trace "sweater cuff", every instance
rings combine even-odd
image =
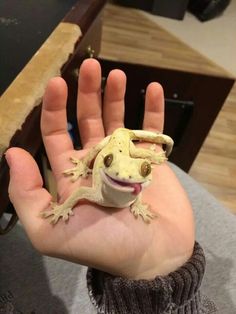
[[[192,256],[185,264],[175,271],[165,276],[158,276],[153,280],[133,280],[116,277],[98,270],[90,268],[87,273],[87,283],[90,297],[92,302],[100,313],[143,313],[163,313],[181,308],[184,313],[199,313],[204,306],[202,303],[200,292],[199,290],[205,270],[205,258],[203,250],[200,245],[196,242],[194,248]]]

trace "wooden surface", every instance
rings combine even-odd
[[[236,137],[236,84],[235,84],[212,128],[200,152],[191,169],[190,174],[218,199],[229,209],[236,214]]]
[[[142,64],[159,67],[203,74],[232,77],[231,75],[208,59],[189,47],[174,36],[148,19],[140,10],[119,6],[111,4],[107,4],[105,8],[104,17],[102,44],[100,55],[104,59]]]
[[[52,33],[40,48],[14,80],[0,98],[0,157],[7,147],[9,147],[10,141],[16,132],[21,129],[26,118],[36,106],[40,105],[48,81],[53,77],[60,75],[62,66],[66,63],[71,55],[74,51],[74,48],[82,34],[78,25],[70,23],[62,23],[61,21]],[[65,41],[65,37],[68,39]]]
[[[148,65],[187,71],[204,74],[224,76],[232,77],[226,71],[184,44],[175,37],[145,18],[139,10],[123,8],[108,4],[105,11],[102,44],[100,56],[112,60],[116,60],[144,64]],[[216,120],[212,129],[191,169],[190,173],[197,181],[201,183],[219,200],[236,214],[236,157],[236,85],[235,85]]]

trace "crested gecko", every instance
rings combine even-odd
[[[42,217],[46,218],[52,215],[50,222],[55,225],[61,217],[64,221],[68,220],[70,215],[73,215],[73,208],[80,200],[84,199],[106,207],[124,208],[128,206],[135,217],[141,216],[146,223],[150,222],[156,215],[150,211],[147,204],[142,203],[141,196],[142,190],[151,183],[152,175],[152,171],[151,163],[159,164],[163,163],[171,152],[173,145],[173,140],[168,136],[161,133],[156,133],[151,131],[139,130],[131,130],[124,128],[118,128],[110,135],[106,137],[99,143],[89,150],[86,156],[79,160],[72,157],[71,160],[76,166],[63,172],[66,175],[71,176],[72,181],[76,181],[79,177],[86,177],[92,172],[92,187],[82,186],[74,190],[70,196],[61,204],[51,203],[51,209],[42,212]],[[165,151],[155,152],[155,148],[141,148],[134,145],[133,141],[143,141],[155,144],[163,144],[167,147]],[[88,167],[94,159],[93,170]]]

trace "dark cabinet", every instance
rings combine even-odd
[[[138,8],[143,10],[148,11],[154,14],[163,16],[176,19],[183,19],[188,6],[188,4],[189,0],[177,0],[179,1],[171,0],[137,0],[139,1],[133,0],[116,0],[115,2],[122,5],[130,7]]]
[[[137,64],[100,59],[105,77],[111,69],[118,68],[124,70],[127,75],[127,87],[125,103],[126,103],[125,125],[129,128],[136,129],[141,127],[143,118],[145,89],[150,82],[156,81],[160,82],[164,89],[165,95],[165,128],[164,132],[172,137],[175,141],[175,145],[172,153],[169,159],[185,171],[189,170],[207,135],[227,95],[231,88],[233,83],[233,79],[200,74],[148,66]]]

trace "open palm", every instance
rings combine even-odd
[[[40,212],[48,208],[52,197],[42,186],[42,180],[36,164],[32,157],[26,152],[17,148],[11,148],[5,154],[10,167],[10,182],[9,191],[10,197],[30,239],[36,248],[44,254],[61,258],[97,268],[113,274],[136,279],[153,278],[157,275],[163,275],[173,271],[184,263],[191,256],[194,243],[194,226],[191,206],[183,189],[167,163],[157,166],[153,170],[153,179],[151,184],[143,193],[143,202],[148,203],[157,216],[150,224],[145,224],[141,218],[136,219],[127,208],[121,209],[103,207],[84,201],[80,202],[74,209],[74,214],[68,222],[60,221],[54,226],[50,224],[48,220],[40,218]],[[108,76],[103,105],[101,98],[101,69],[99,64],[95,59],[84,60],[80,70],[78,92],[77,117],[83,150],[75,151],[70,137],[67,131],[66,110],[67,88],[62,78],[55,78],[50,81],[45,93],[42,111],[41,124],[42,134],[47,154],[56,180],[59,201],[64,201],[74,189],[81,185],[92,183],[88,180],[80,180],[73,184],[69,178],[62,175],[64,170],[71,167],[70,156],[82,158],[88,149],[119,127],[123,127],[124,109],[124,98],[126,82],[125,74],[119,70],[113,70]],[[162,131],[164,118],[164,98],[161,86],[157,83],[152,83],[147,87],[143,128],[147,130]]]

